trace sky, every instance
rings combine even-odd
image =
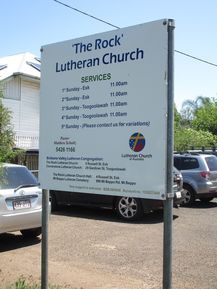
[[[217,19],[216,15],[217,9],[217,0],[136,0],[132,1],[128,0],[59,0],[73,7],[95,16],[122,28],[165,18],[170,18],[175,20],[175,50],[177,50],[208,61],[217,65],[217,54],[216,50],[217,44]],[[44,45],[108,31],[115,29],[108,25],[100,22],[75,11],[59,4],[53,0],[0,0],[1,24],[0,58],[6,56],[26,52],[31,52],[40,58],[40,48]],[[199,96],[217,98],[217,67],[200,62],[175,52],[174,57],[175,64],[174,69],[174,101],[179,111],[184,100],[194,100]]]

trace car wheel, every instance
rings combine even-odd
[[[190,206],[194,203],[195,199],[195,193],[193,189],[189,186],[184,184],[183,187],[183,193],[184,197],[183,204],[185,206]]]
[[[143,212],[142,207],[141,200],[137,199],[138,198],[126,197],[119,197],[116,202],[115,207],[117,213],[120,218],[128,221],[132,221],[137,220],[142,217]]]
[[[37,228],[22,230],[20,231],[24,237],[29,238],[34,238],[40,235],[41,233],[41,227]]]
[[[52,192],[51,191],[50,196],[51,208],[51,212],[53,212],[58,211],[59,205],[58,205],[56,197],[54,193]]]
[[[211,197],[209,198],[202,198],[199,200],[203,203],[208,203],[212,200],[214,199]]]

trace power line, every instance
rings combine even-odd
[[[92,18],[96,20],[106,24],[114,28],[120,29],[122,27],[119,27],[99,18],[89,14],[85,12],[73,7],[58,0],[52,0],[66,7],[71,9],[84,15]],[[197,57],[191,55],[180,51],[178,50],[173,50],[177,53],[181,54],[185,56],[201,62],[217,67],[217,64],[213,63]]]
[[[78,12],[85,15],[86,16],[90,17],[94,19],[104,23],[115,28],[118,28],[119,30],[120,27],[114,25],[108,22],[94,16],[80,10],[64,3],[60,1],[56,0],[53,0],[56,2],[66,7],[76,11],[77,12]]]
[[[213,63],[199,58],[183,52],[176,50],[174,51],[176,52],[183,55],[194,59],[210,65],[215,66],[217,67],[217,64],[215,64]]]

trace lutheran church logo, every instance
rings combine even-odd
[[[142,151],[145,146],[145,139],[143,135],[141,133],[137,132],[132,135],[131,136],[129,140],[129,145],[131,149],[135,152],[139,152]]]

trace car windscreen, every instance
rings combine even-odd
[[[1,168],[0,169],[0,189],[14,189],[20,186],[25,185],[38,185],[38,181],[37,180],[31,172],[25,167],[3,167]]]
[[[208,167],[210,171],[217,171],[217,157],[213,156],[209,156],[211,157],[205,157],[206,162]]]

